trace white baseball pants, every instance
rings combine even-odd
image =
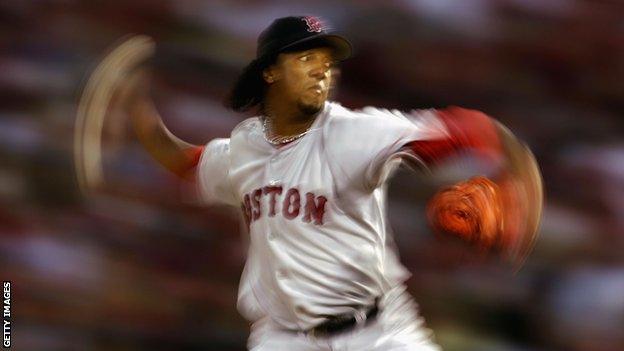
[[[372,320],[362,326],[357,326],[350,330],[330,337],[315,337],[311,335],[281,329],[267,317],[261,319],[253,324],[248,342],[249,351],[356,351],[441,351],[440,347],[432,341],[431,331],[425,328],[423,321],[418,315],[417,306],[410,295],[405,291],[405,287],[400,286],[387,293],[380,301],[381,312]]]

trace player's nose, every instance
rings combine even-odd
[[[328,62],[323,62],[325,63],[320,63],[317,67],[313,68],[310,72],[310,76],[311,76],[320,80],[322,79],[329,78],[331,74],[331,64]]]

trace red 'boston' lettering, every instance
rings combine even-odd
[[[274,217],[276,213],[275,207],[276,201],[276,195],[281,195],[282,191],[282,187],[280,186],[264,186],[263,191],[264,195],[269,194],[269,215],[270,217]]]
[[[323,225],[323,218],[325,210],[325,205],[327,198],[323,196],[317,196],[315,202],[315,197],[314,193],[308,192],[306,195],[305,213],[302,221],[309,223],[314,217],[314,224],[319,225]]]
[[[254,191],[252,197],[253,210],[252,217],[254,221],[260,218],[261,212],[261,205],[260,200],[262,193],[262,189],[260,188],[255,190]]]
[[[300,207],[300,195],[298,189],[294,188],[290,188],[287,192],[284,199],[282,207],[282,213],[285,218],[289,219],[293,219],[299,215]],[[291,208],[292,205],[292,210]]]
[[[263,214],[269,217],[274,217],[279,210],[283,217],[290,220],[294,219],[301,214],[301,194],[297,188],[292,188],[288,189],[282,200],[281,196],[283,191],[283,186],[264,186],[244,195],[241,207],[245,222],[249,228],[251,223],[261,218]],[[306,223],[312,223],[316,225],[320,225],[324,224],[324,217],[327,200],[325,196],[317,196],[312,192],[305,193],[305,204],[302,221]],[[268,201],[268,211],[263,211],[263,201]],[[277,209],[277,201],[281,201],[281,209]],[[263,195],[268,195],[268,200],[263,200]]]

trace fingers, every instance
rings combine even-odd
[[[151,74],[147,69],[142,67],[128,73],[126,77],[120,81],[118,90],[115,99],[120,107],[127,112],[131,112],[135,107],[143,101],[150,100],[149,93],[150,90]]]

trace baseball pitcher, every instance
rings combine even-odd
[[[297,350],[439,350],[418,314],[416,305],[406,291],[404,283],[409,273],[400,264],[387,228],[386,205],[386,182],[400,163],[407,162],[422,167],[432,167],[448,156],[466,151],[498,166],[499,174],[493,178],[478,177],[441,191],[428,205],[428,215],[436,232],[455,235],[482,248],[496,250],[517,261],[525,256],[532,243],[540,218],[542,198],[541,178],[533,156],[508,130],[482,112],[455,107],[439,110],[416,110],[409,113],[370,107],[354,111],[327,99],[334,82],[334,66],[351,55],[351,45],[345,38],[327,31],[322,22],[314,16],[277,18],[258,38],[257,56],[244,70],[233,88],[227,104],[236,111],[256,110],[258,116],[242,121],[228,137],[211,140],[204,146],[192,145],[177,138],[167,130],[148,96],[139,89],[131,89],[126,105],[138,137],[147,150],[163,165],[180,176],[194,181],[203,201],[208,204],[226,204],[240,208],[250,236],[248,257],[239,288],[238,309],[253,324],[247,346],[254,351]]]

